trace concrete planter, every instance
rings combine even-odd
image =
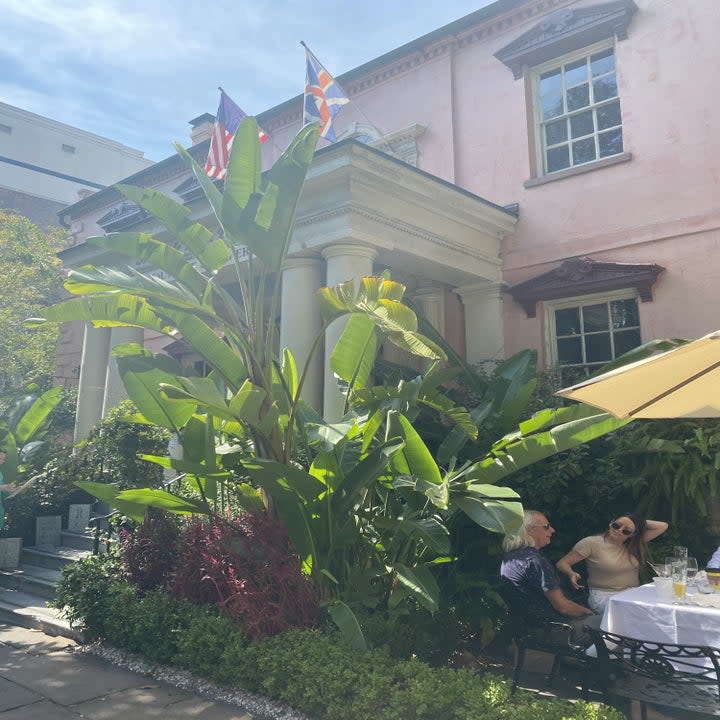
[[[12,537],[10,538],[0,538],[0,568],[5,569],[12,569],[18,567],[20,563],[20,558],[22,547],[22,538],[18,537]]]

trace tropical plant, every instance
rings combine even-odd
[[[50,415],[61,399],[63,391],[62,387],[54,387],[41,393],[36,385],[29,385],[13,395],[0,419],[0,448],[6,452],[6,459],[2,467],[5,482],[14,483],[26,472],[37,465],[48,447],[46,438],[50,425]]]
[[[235,137],[224,187],[220,192],[183,148],[177,147],[202,187],[221,232],[217,235],[189,218],[189,209],[150,189],[119,186],[120,190],[164,225],[167,234],[113,233],[86,242],[133,261],[126,267],[87,267],[69,272],[66,288],[76,296],[47,310],[44,321],[86,320],[98,326],[136,326],[183,340],[213,368],[208,377],[200,377],[171,358],[130,344],[114,349],[127,392],[138,408],[137,422],[156,424],[178,435],[183,447],[182,460],[146,454],[142,458],[184,474],[194,493],[175,494],[159,489],[124,490],[84,482],[83,487],[139,519],[148,505],[183,514],[218,514],[221,499],[231,486],[238,504],[253,507],[262,499],[281,519],[305,567],[324,598],[394,605],[410,597],[432,611],[438,608],[438,589],[432,570],[451,558],[445,521],[459,511],[486,528],[499,533],[519,526],[522,508],[514,491],[496,485],[510,473],[541,458],[589,440],[623,424],[585,406],[544,411],[497,441],[497,433],[482,438],[483,450],[465,462],[454,459],[479,439],[479,426],[489,417],[503,434],[514,428],[532,391],[527,353],[510,359],[497,370],[494,390],[471,412],[446,398],[444,386],[468,368],[459,358],[450,369],[434,364],[424,376],[393,388],[371,386],[372,368],[382,339],[430,361],[445,361],[448,355],[437,340],[419,332],[416,314],[403,303],[404,286],[386,277],[365,277],[357,288],[351,281],[317,293],[325,326],[314,342],[317,349],[327,325],[344,317],[347,323],[330,361],[347,394],[348,413],[339,423],[329,424],[301,399],[304,377],[287,348],[278,359],[274,353],[282,264],[287,254],[297,201],[317,142],[317,126],[305,126],[272,168],[262,175],[256,122],[250,117],[242,122]],[[418,406],[440,418],[445,429],[435,456],[412,425]],[[356,627],[344,604],[333,606],[335,620]]]
[[[659,509],[669,515],[669,520],[674,524],[691,512],[706,515],[708,498],[720,496],[720,427],[716,420],[684,419],[637,422],[623,434],[618,453],[633,478],[633,490],[643,510],[654,515]]]

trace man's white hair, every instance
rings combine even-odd
[[[532,525],[537,517],[542,517],[544,514],[536,510],[525,510],[523,517],[523,521],[522,525],[516,533],[505,535],[502,542],[502,547],[504,552],[508,552],[525,547],[535,547],[535,543],[533,539],[527,532],[527,528]]]

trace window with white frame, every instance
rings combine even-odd
[[[534,86],[537,145],[543,174],[550,174],[624,153],[621,113],[616,71],[614,46],[605,43],[538,67],[534,71]]]
[[[562,381],[568,384],[582,379],[607,363],[641,344],[640,322],[637,295],[629,291],[555,301],[545,302],[548,336],[549,354],[552,361],[561,367]]]

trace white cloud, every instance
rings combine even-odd
[[[146,150],[154,160],[169,155],[171,140],[188,140],[187,121],[205,111],[215,112],[218,85],[222,85],[246,112],[256,113],[301,92],[304,79],[304,53],[298,42],[304,39],[333,74],[339,74],[485,4],[489,0],[446,0],[441,4],[410,0],[393,3],[371,0],[359,5],[353,0],[338,0],[320,10],[301,0],[215,0],[211,3],[181,0],[0,0],[4,31],[0,57],[4,72],[0,81],[0,100]]]

